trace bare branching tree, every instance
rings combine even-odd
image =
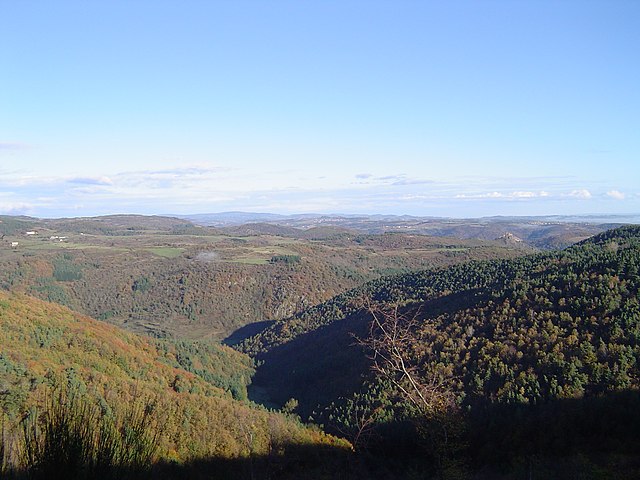
[[[403,312],[398,304],[390,306],[382,306],[372,303],[368,298],[362,301],[371,318],[368,337],[364,339],[359,339],[359,343],[368,350],[374,372],[388,380],[402,393],[403,397],[424,415],[429,417],[439,412],[453,408],[455,403],[451,388],[452,378],[430,365],[429,358],[417,358],[415,347],[418,343],[418,331],[421,326],[419,321],[420,309],[413,309],[408,313]]]
[[[441,473],[452,467],[453,452],[463,447],[461,442],[463,426],[453,387],[456,379],[446,367],[439,363],[430,345],[426,345],[431,337],[429,333],[430,325],[420,320],[421,312],[419,308],[403,308],[400,304],[384,305],[377,304],[368,299],[360,300],[361,306],[371,315],[368,337],[357,341],[368,351],[374,373],[384,378],[392,384],[404,400],[419,413],[415,416],[416,426],[429,451],[434,455]]]

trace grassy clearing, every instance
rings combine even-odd
[[[243,252],[228,259],[226,261],[233,263],[249,264],[256,265],[264,265],[269,264],[272,257],[278,255],[285,256],[289,255],[294,256],[300,255],[297,252],[274,245],[275,246],[263,247],[256,247],[248,249],[245,248]]]
[[[146,251],[165,258],[172,259],[179,257],[184,253],[185,249],[180,247],[150,247],[143,249]]]

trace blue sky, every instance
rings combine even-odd
[[[153,1],[53,2],[0,0],[0,212],[41,216],[80,216],[113,213],[198,213],[237,210],[294,213],[310,212],[381,213],[447,216],[640,213],[640,1],[453,1],[449,2],[405,1]]]

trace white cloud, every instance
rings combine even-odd
[[[606,193],[606,195],[609,197],[617,200],[621,200],[625,199],[625,194],[617,190],[611,190]]]
[[[351,184],[372,185],[381,185],[404,186],[434,184],[434,180],[427,180],[420,178],[414,178],[410,177],[405,174],[377,176],[367,173],[356,174],[355,177],[356,181]]]
[[[551,195],[545,191],[536,192],[530,191],[517,191],[505,193],[495,191],[481,194],[456,194],[454,198],[463,199],[526,199],[546,197]]]
[[[96,177],[77,177],[67,178],[66,182],[71,184],[86,185],[99,185],[103,186],[108,185],[113,185],[113,181],[109,177],[105,176],[98,176]]]
[[[470,199],[493,198],[503,198],[504,194],[497,192],[492,192],[480,194],[459,194],[455,195],[455,198],[460,199]]]
[[[268,210],[294,212],[312,211],[426,213],[443,216],[454,214],[470,215],[474,212],[485,214],[531,211],[544,212],[551,208],[556,209],[560,201],[574,210],[599,208],[599,202],[615,206],[608,198],[627,199],[618,206],[637,201],[636,192],[622,193],[616,190],[588,190],[582,186],[593,187],[589,184],[570,182],[571,178],[506,179],[467,179],[426,180],[416,175],[401,174],[380,176],[365,171],[343,175],[303,175],[303,171],[249,171],[240,167],[229,168],[210,164],[193,165],[142,170],[107,172],[79,172],[73,175],[37,175],[32,172],[0,170],[0,212],[56,215],[96,214],[117,212],[155,213],[236,210]]]
[[[588,199],[592,197],[592,195],[590,191],[586,189],[576,189],[578,190],[574,190],[566,196],[583,199]]]
[[[0,212],[4,214],[17,215],[21,214],[25,214],[33,210],[33,205],[28,203],[16,202],[0,202]]]
[[[537,193],[528,191],[519,191],[517,192],[513,192],[511,195],[512,198],[535,198],[539,196]]]

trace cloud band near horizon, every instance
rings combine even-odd
[[[192,166],[85,176],[40,176],[14,172],[0,172],[0,213],[42,216],[87,216],[110,213],[201,213],[226,210],[271,211],[275,213],[371,213],[424,214],[442,216],[481,216],[501,214],[529,214],[586,213],[606,213],[612,201],[629,206],[627,213],[640,212],[640,193],[607,186],[585,188],[575,177],[539,177],[533,178],[467,177],[438,180],[411,177],[403,173],[384,175],[361,173],[343,179],[326,177],[308,178],[285,175],[285,182],[281,172],[249,173],[237,169],[200,165]]]

